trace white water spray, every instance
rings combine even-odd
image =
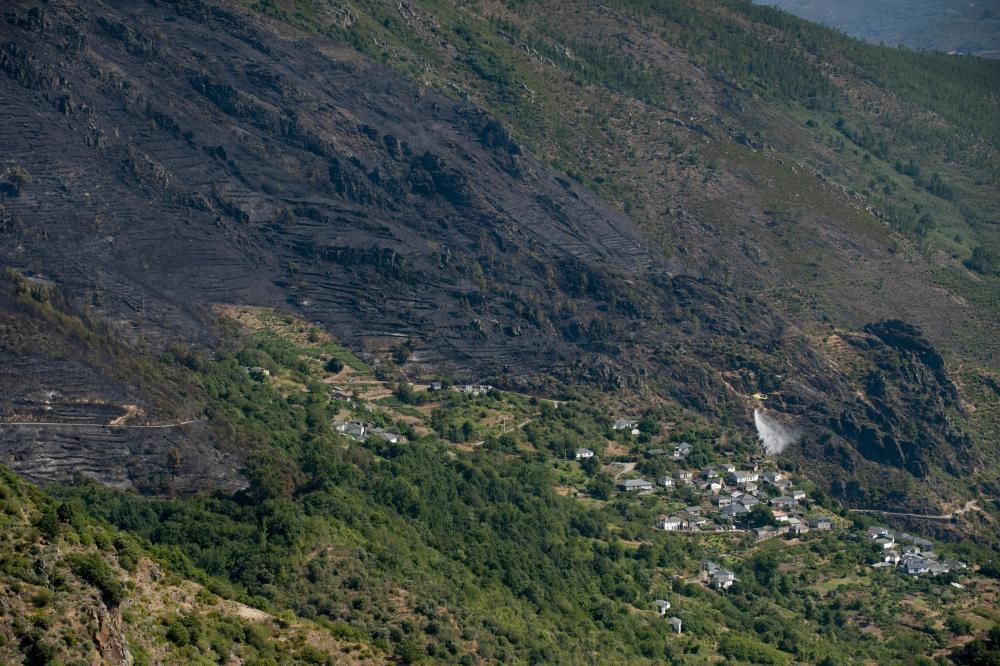
[[[779,454],[798,440],[801,434],[797,429],[789,427],[766,415],[762,410],[754,408],[754,420],[758,436],[767,455],[774,455]]]

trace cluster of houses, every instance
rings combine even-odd
[[[403,435],[389,431],[371,424],[366,424],[352,421],[334,420],[331,425],[335,431],[343,434],[360,443],[372,438],[381,439],[390,443],[403,443],[407,441]]]
[[[680,442],[673,444],[673,449],[658,448],[647,451],[648,457],[668,456],[675,461],[680,461],[686,458],[693,450],[693,445],[687,442]]]
[[[871,566],[878,568],[898,568],[908,575],[914,576],[942,574],[966,569],[967,565],[963,562],[952,559],[942,559],[934,551],[934,544],[930,541],[904,532],[897,534],[884,527],[872,527],[867,530],[867,536],[881,551],[879,560]]]
[[[741,470],[731,463],[699,470],[679,469],[672,474],[659,477],[655,483],[642,478],[620,480],[617,485],[622,493],[650,493],[657,486],[667,490],[683,486],[693,486],[702,491],[710,507],[690,506],[674,514],[659,516],[655,527],[666,531],[697,530],[703,529],[714,521],[728,524],[730,529],[738,529],[741,519],[747,518],[754,507],[760,504],[768,506],[778,525],[755,529],[756,536],[761,539],[787,533],[802,534],[812,529],[829,530],[833,525],[827,517],[819,516],[807,520],[804,515],[808,498],[804,491],[792,488],[791,481],[780,471]],[[685,456],[690,446],[683,442],[675,446],[675,452]],[[768,486],[771,492],[765,492],[764,486]]]

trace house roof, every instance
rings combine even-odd
[[[720,511],[720,515],[725,518],[736,517],[748,513],[749,511],[745,506],[737,502],[725,507]]]

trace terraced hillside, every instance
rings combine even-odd
[[[227,303],[291,307],[359,349],[404,364],[404,371],[551,389],[576,384],[670,396],[708,414],[749,424],[752,393],[770,393],[769,407],[802,427],[801,456],[821,456],[817,478],[860,477],[874,498],[940,469],[950,474],[975,468],[983,426],[971,420],[952,376],[964,358],[962,386],[981,386],[996,355],[995,275],[966,269],[973,247],[992,248],[996,200],[989,96],[979,97],[967,80],[997,76],[987,65],[891,59],[806,24],[746,4],[485,5],[475,8],[439,4],[395,9],[367,3],[345,4],[343,13],[307,3],[249,8],[202,1],[126,3],[92,1],[75,5],[24,1],[3,10],[4,187],[0,251],[5,264],[58,287],[74,310],[91,313],[154,354],[180,339],[208,348],[219,341],[211,306]],[[53,388],[41,365],[25,371],[7,399],[14,404]],[[909,70],[951,92],[933,100],[898,82]],[[10,448],[73,446],[33,429]],[[136,441],[118,449],[163,456],[166,443]],[[120,390],[94,390],[96,403],[124,404]],[[198,416],[166,408],[161,424]],[[848,341],[853,353],[838,359],[839,340]]]

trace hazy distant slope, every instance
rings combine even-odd
[[[993,0],[966,2],[959,0],[842,0],[838,2],[825,2],[821,0],[759,0],[760,4],[772,5],[804,18],[822,23],[843,31],[850,35],[875,43],[883,43],[890,46],[902,45],[914,49],[924,49],[971,54],[991,58],[1000,57],[1000,2]]]

